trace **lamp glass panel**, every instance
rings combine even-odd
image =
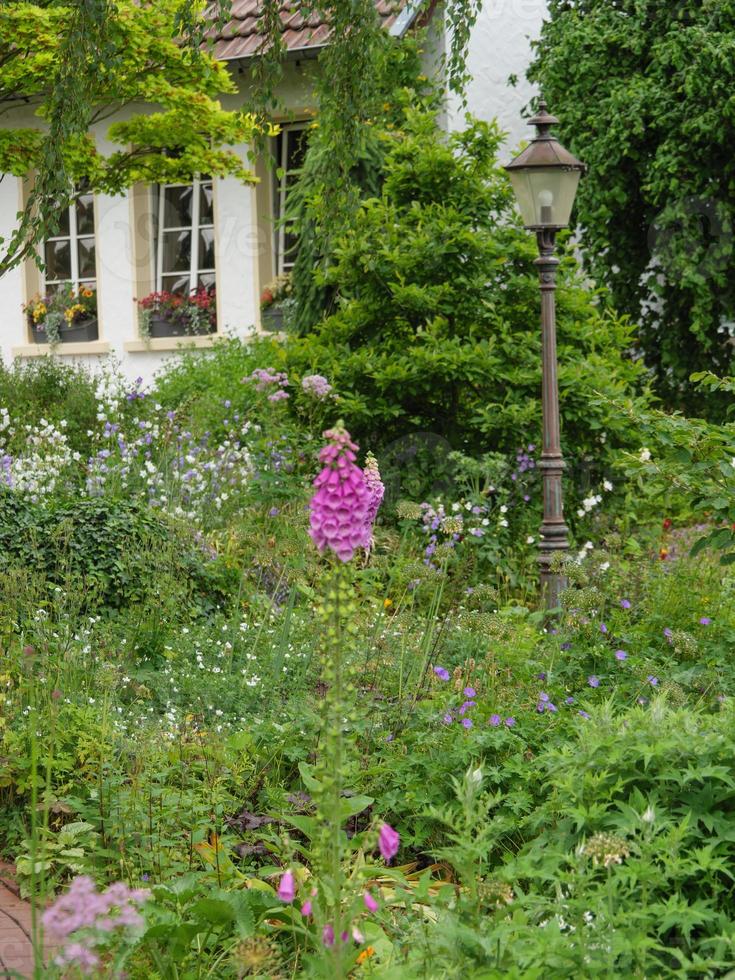
[[[517,171],[508,171],[524,224],[528,227],[559,226],[568,226],[581,175],[580,170],[546,167],[540,167]]]

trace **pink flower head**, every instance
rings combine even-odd
[[[399,848],[400,838],[399,834],[387,823],[382,823],[379,834],[379,847],[381,855],[387,864],[397,853]]]
[[[312,902],[308,899],[302,904],[300,912],[302,916],[307,917],[311,916],[312,912]]]
[[[348,431],[339,422],[337,427],[323,433],[329,444],[320,451],[320,461],[326,465],[313,482],[317,490],[310,503],[311,517],[310,535],[321,554],[329,547],[343,563],[351,560],[357,548],[369,548],[371,541],[371,526],[369,519],[371,496],[363,472],[355,463],[357,446],[351,441]]]
[[[317,374],[305,376],[302,380],[302,388],[304,392],[321,401],[327,398],[332,390],[332,385],[322,376]]]
[[[287,870],[281,878],[277,893],[279,898],[283,901],[287,903],[293,902],[296,893],[294,877],[291,870]]]
[[[140,889],[130,889],[123,881],[110,884],[101,894],[97,892],[94,882],[88,876],[79,876],[73,880],[67,892],[61,895],[43,913],[43,925],[56,939],[65,939],[81,929],[92,927],[104,932],[110,932],[116,928],[137,927],[144,923],[136,907],[148,898],[150,892]]]
[[[328,923],[323,927],[322,936],[323,945],[330,948],[334,945],[335,938],[334,927]]]
[[[373,913],[378,910],[378,903],[369,891],[363,892],[363,901],[365,906],[368,911]]]
[[[85,945],[79,942],[67,944],[57,957],[55,961],[57,965],[62,967],[69,966],[76,966],[82,974],[90,974],[99,964],[99,959],[97,955]]]
[[[254,383],[256,391],[261,392],[267,392],[274,386],[282,390],[289,385],[288,375],[283,372],[276,372],[271,368],[265,369],[257,369],[249,376],[243,379],[243,383]],[[288,397],[287,393],[284,392],[278,396],[281,398]]]
[[[385,492],[385,488],[381,478],[377,460],[371,452],[367,452],[365,467],[363,471],[365,479],[370,495],[370,504],[368,512],[368,522],[371,529],[375,521],[378,510],[383,500]]]

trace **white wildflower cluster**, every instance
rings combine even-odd
[[[97,418],[101,423],[118,417],[120,406],[125,397],[125,384],[121,375],[114,372],[103,372],[98,375],[95,393],[97,404]]]
[[[36,425],[25,425],[22,430],[24,446],[14,457],[7,450],[5,442],[15,434],[7,410],[3,409],[1,413],[0,430],[0,481],[17,492],[27,495],[34,503],[50,495],[58,486],[69,467],[80,459],[79,454],[72,451],[65,433],[66,422],[62,421],[58,427],[42,417]]]
[[[598,506],[602,503],[603,497],[601,492],[596,494],[591,494],[582,500],[581,505],[577,510],[577,516],[582,518],[589,514]],[[611,492],[614,488],[612,483],[608,480],[604,480],[602,486],[603,492]]]

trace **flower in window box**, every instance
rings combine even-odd
[[[295,301],[292,295],[293,289],[290,274],[281,275],[265,286],[261,294],[261,322],[263,329],[272,332],[277,332],[288,328],[292,314]]]
[[[38,296],[24,305],[23,310],[28,320],[33,338],[36,342],[47,343],[53,346],[63,341],[86,341],[98,339],[96,291],[87,285],[82,285],[75,289],[71,283],[67,283],[55,292],[43,297]]]
[[[140,331],[143,338],[160,337],[192,336],[211,333],[216,330],[216,300],[214,288],[201,287],[187,296],[182,294],[165,291],[152,293],[138,301],[140,312]]]

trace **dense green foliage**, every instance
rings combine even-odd
[[[716,524],[715,473],[730,481],[728,431],[639,411],[631,399],[620,402],[621,417],[649,444],[633,453],[606,448],[616,484],[581,502],[563,612],[550,630],[535,607],[534,558],[539,488],[535,451],[457,458],[455,480],[424,508],[405,500],[383,503],[370,557],[343,571],[340,629],[332,629],[325,580],[332,564],[309,544],[305,506],[316,465],[316,432],[353,405],[348,388],[310,399],[294,372],[276,403],[249,378],[258,366],[282,370],[291,352],[267,340],[248,346],[232,340],[169,366],[151,393],[47,365],[4,373],[10,483],[1,494],[0,642],[6,653],[0,677],[0,845],[17,863],[25,893],[61,891],[80,873],[152,888],[142,928],[98,933],[92,948],[110,958],[100,975],[180,977],[335,976],[335,961],[300,902],[327,879],[347,895],[342,913],[364,937],[345,946],[340,967],[397,979],[416,975],[506,977],[721,974],[733,951],[732,823],[735,578],[707,552],[691,560],[693,514]],[[43,397],[56,378],[64,411],[49,442],[37,441]],[[380,821],[388,821],[402,836],[397,868],[373,859]],[[88,426],[86,456],[70,457],[62,434]],[[285,869],[294,869],[298,902],[279,899],[275,888]],[[327,820],[313,804],[334,795],[330,773],[337,772],[340,804]],[[700,432],[687,465],[680,453],[687,425]],[[334,864],[334,839],[341,840],[342,864]],[[363,890],[378,903],[369,912]]]
[[[536,439],[540,428],[539,401],[541,358],[537,284],[533,264],[535,241],[517,225],[510,187],[496,160],[501,136],[496,127],[476,122],[463,132],[446,138],[436,131],[431,113],[408,112],[401,130],[382,132],[388,148],[382,194],[364,203],[340,243],[328,279],[340,296],[337,312],[287,348],[288,364],[301,374],[317,370],[331,378],[342,395],[341,409],[352,430],[373,447],[416,431],[435,433],[463,452],[511,451]],[[590,456],[599,464],[608,449],[636,439],[613,403],[621,399],[638,404],[643,369],[622,353],[632,344],[633,330],[626,320],[605,309],[605,294],[592,292],[583,284],[574,255],[569,251],[563,260],[558,298],[560,381],[564,441],[572,461],[580,465]]]
[[[694,369],[732,373],[735,290],[730,272],[733,252],[732,138],[735,124],[731,96],[735,58],[735,5],[729,0],[682,0],[672,3],[650,0],[551,0],[530,77],[539,82],[552,109],[562,121],[560,136],[591,168],[580,189],[576,216],[584,230],[586,263],[596,279],[610,288],[615,305],[641,324],[639,344],[669,404],[721,413],[723,399],[694,392],[685,383]]]

